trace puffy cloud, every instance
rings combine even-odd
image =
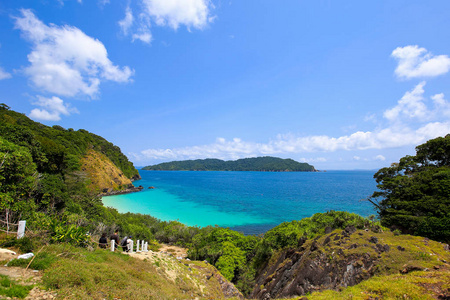
[[[33,109],[29,115],[29,117],[36,120],[54,121],[58,121],[62,118],[59,116],[64,115],[68,116],[72,113],[78,113],[78,110],[75,108],[71,108],[69,104],[64,104],[63,100],[58,97],[54,97],[48,98],[40,96],[37,96],[38,100],[32,104],[42,107],[42,109]]]
[[[409,118],[416,118],[420,120],[423,120],[428,117],[427,108],[423,101],[424,101],[424,96],[423,98],[425,82],[420,82],[411,92],[406,92],[404,96],[399,100],[397,105],[394,107],[385,111],[383,116],[390,121],[394,121],[402,116]]]
[[[201,29],[211,21],[210,8],[213,6],[209,0],[143,0],[142,2],[145,8],[145,12],[152,18],[157,25],[162,26],[168,25],[174,29],[177,29],[180,25],[184,25],[189,28],[192,27]]]
[[[420,77],[435,77],[447,73],[450,69],[450,58],[446,55],[442,55],[434,56],[424,48],[419,48],[416,44],[403,47],[399,47],[394,50],[391,55],[398,60],[398,65],[394,72],[398,77],[408,79]]]
[[[4,69],[0,67],[0,80],[7,79],[12,77],[11,74],[3,70]]]
[[[202,29],[214,21],[215,17],[211,15],[211,11],[214,7],[210,0],[140,0],[140,4],[141,9],[138,14],[138,17],[136,21],[131,10],[128,6],[125,12],[125,18],[119,22],[123,35],[131,35],[132,41],[139,40],[145,43],[150,43],[152,39],[151,28],[151,23],[160,26],[168,26],[175,30],[182,26],[186,26],[189,31],[191,28]]]
[[[98,93],[100,83],[103,79],[118,82],[128,82],[133,74],[132,70],[128,67],[121,68],[113,64],[108,58],[107,50],[100,41],[88,36],[76,27],[68,26],[45,25],[29,10],[21,10],[22,16],[15,18],[15,26],[22,31],[24,37],[33,44],[32,51],[27,57],[31,65],[25,68],[25,72],[37,88],[47,92],[65,96],[87,95],[93,97]]]
[[[434,105],[431,107],[427,106],[426,102],[430,102],[424,97],[424,90],[425,82],[421,82],[411,91],[406,92],[402,98],[398,101],[397,105],[392,108],[388,109],[384,112],[384,117],[391,122],[403,123],[407,123],[412,121],[417,122],[417,121],[422,122],[434,120],[447,119],[450,115],[450,103],[446,101],[443,93],[437,94],[430,97]]]

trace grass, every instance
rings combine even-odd
[[[327,291],[315,293],[308,296],[308,300],[337,299],[403,299],[420,300],[435,299],[442,292],[449,291],[450,275],[448,271],[425,271],[413,272],[405,275],[395,274],[387,276],[380,276],[374,277],[355,286],[346,288],[341,291]]]
[[[165,264],[162,260],[158,269],[150,260],[144,261],[122,254],[99,249],[92,251],[61,244],[47,246],[43,252],[48,257],[57,257],[45,271],[43,277],[43,284],[46,288],[56,291],[60,299],[192,299],[196,298],[203,299],[219,299],[223,298],[218,281],[214,278],[207,280],[205,275],[217,272],[212,266],[190,261],[196,268],[187,266],[170,257],[164,258]],[[168,278],[166,271],[176,271],[176,278]]]
[[[30,265],[29,268],[35,270],[43,270],[47,269],[56,261],[57,257],[53,254],[45,252],[41,252],[43,253],[38,253],[34,259],[33,258],[25,259],[14,259],[10,261],[7,265],[10,266],[27,267],[31,260],[33,259],[33,260]]]
[[[7,296],[5,297],[25,298],[33,287],[32,285],[21,285],[10,279],[8,276],[0,275],[0,295]]]

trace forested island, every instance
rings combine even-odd
[[[143,167],[142,170],[168,170],[191,171],[256,171],[279,172],[316,172],[317,170],[311,165],[307,163],[301,163],[291,159],[283,159],[275,157],[266,156],[264,157],[248,158],[240,159],[233,161],[225,161],[218,159],[200,159],[194,160],[174,161]]]

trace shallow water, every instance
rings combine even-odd
[[[259,234],[285,221],[298,220],[318,212],[325,212],[329,210],[344,210],[366,216],[376,213],[369,201],[360,201],[371,195],[376,188],[376,184],[373,178],[374,171],[351,171],[307,172],[230,172],[178,171],[151,171],[139,170],[143,180],[136,181],[134,185],[142,185],[144,190],[137,193],[105,197],[102,198],[104,205],[116,208],[120,212],[133,212],[151,215],[162,220],[178,220],[183,223],[192,226],[218,225],[232,228],[248,234]],[[156,189],[147,189],[152,185]]]

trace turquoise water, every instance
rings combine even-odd
[[[325,212],[331,210],[342,210],[357,213],[364,216],[368,216],[376,212],[368,201],[360,201],[371,195],[376,188],[376,184],[373,178],[374,171],[335,171],[311,173],[307,172],[206,172],[184,171],[151,171],[139,170],[143,180],[136,181],[134,185],[142,185],[145,189],[139,193],[102,197],[104,205],[114,207],[120,212],[131,212],[151,215],[162,220],[178,220],[183,223],[192,226],[218,225],[232,228],[248,234],[259,234],[285,221],[298,220],[318,212]],[[147,189],[152,185],[156,189]]]

